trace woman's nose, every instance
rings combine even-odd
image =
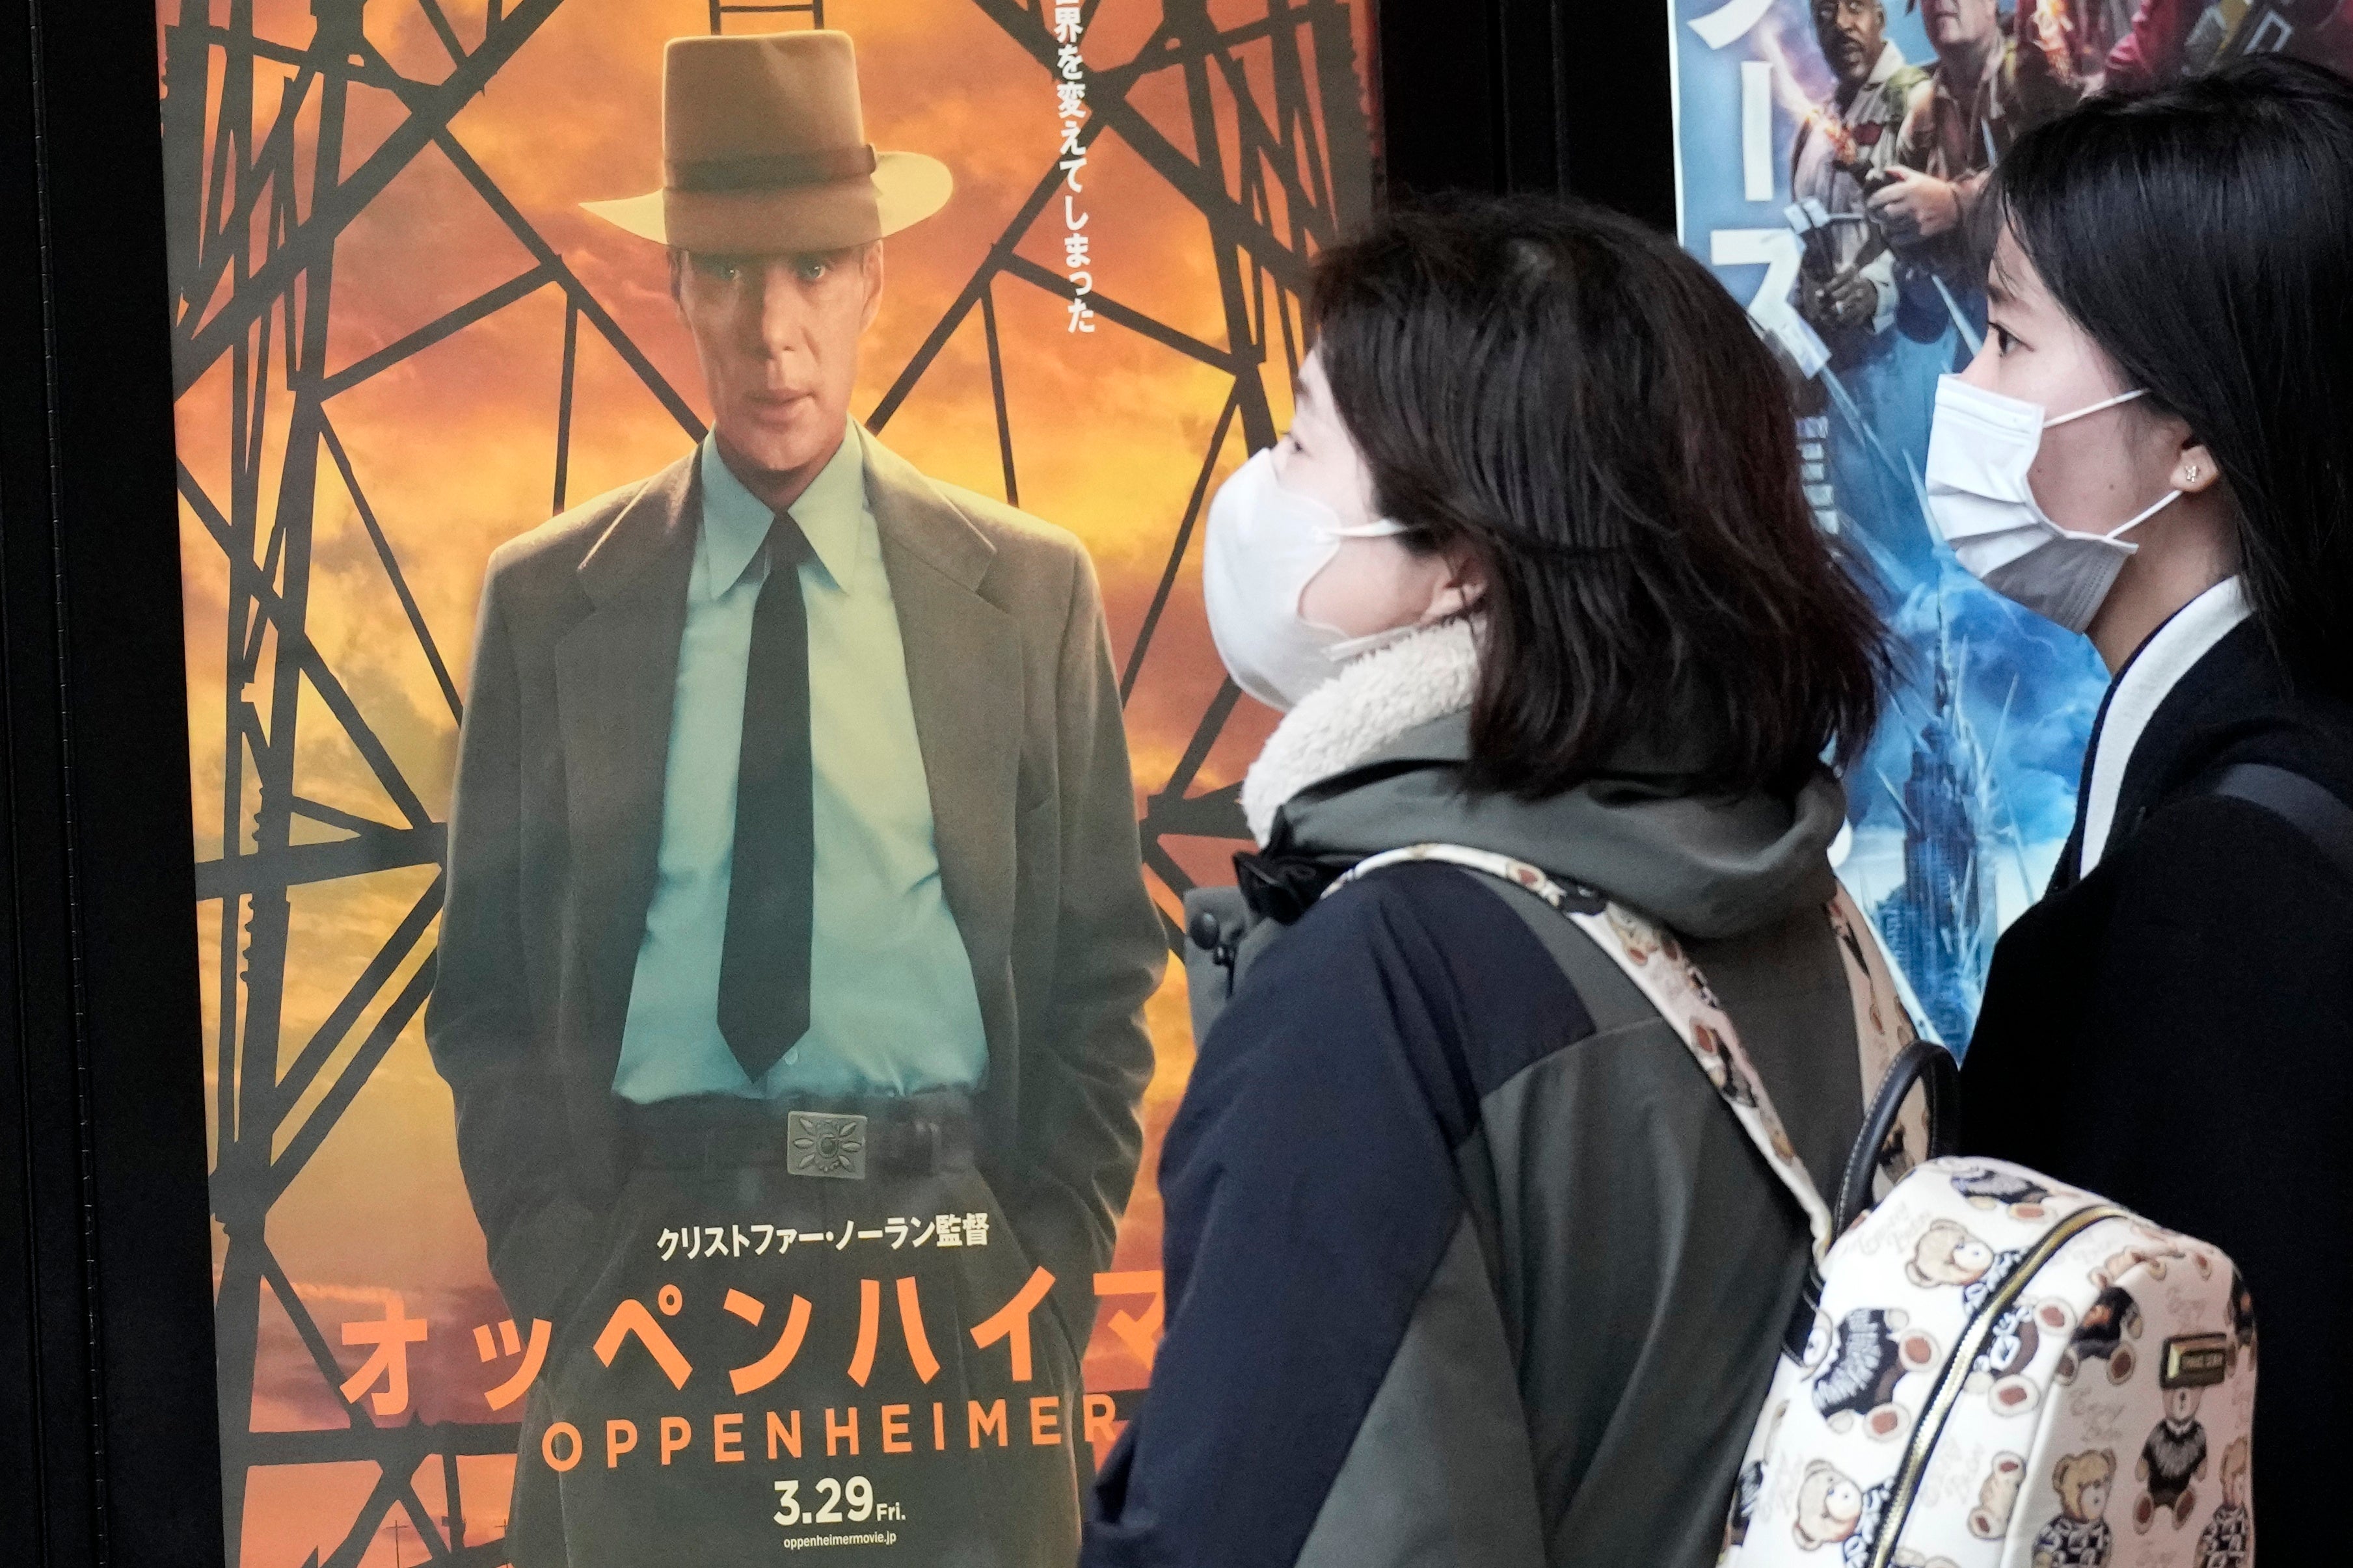
[[[1957,374],[1957,378],[1965,384],[1989,391],[1996,390],[1996,368],[1998,356],[1994,336],[1989,331],[1978,351]]]

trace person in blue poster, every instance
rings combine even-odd
[[[2042,890],[2071,823],[2081,754],[2106,676],[2088,645],[1992,595],[1964,572],[1926,519],[1920,489],[1936,376],[1967,363],[1983,335],[1983,266],[1968,220],[1985,177],[2020,131],[2074,100],[2085,84],[2055,40],[2068,15],[2064,0],[1997,9],[1998,0],[1926,0],[1898,14],[1882,0],[1672,0],[1681,236],[1743,301],[1798,384],[1812,500],[1894,626],[1897,673],[1882,728],[1848,779],[1850,824],[1841,873],[1875,921],[1936,1031],[1956,1048],[1966,1046],[1998,931]]]
[[[2143,91],[2242,54],[2279,50],[2343,68],[2353,57],[2353,5],[2222,0],[1905,0],[1899,15],[1883,0],[1670,0],[1680,235],[1740,299],[1794,381],[1809,497],[1823,527],[1838,535],[1894,629],[1897,676],[1881,730],[1849,778],[1850,827],[1840,871],[1877,923],[1935,1031],[1957,1050],[1967,1046],[1996,936],[2044,887],[2070,827],[2083,751],[2107,676],[2087,642],[2000,598],[1964,572],[1927,520],[1921,486],[1936,378],[1974,356],[1985,331],[1986,237],[1971,220],[1987,178],[2021,132],[2100,90]]]

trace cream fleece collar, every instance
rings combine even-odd
[[[1352,660],[1286,714],[1245,776],[1240,796],[1245,817],[1257,842],[1266,844],[1278,809],[1305,786],[1345,770],[1421,724],[1470,707],[1477,678],[1478,656],[1476,624],[1468,617],[1438,623]]]

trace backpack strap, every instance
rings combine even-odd
[[[1901,1050],[1882,1079],[1845,1164],[1833,1217],[1836,1233],[1842,1235],[1873,1203],[1873,1176],[1881,1167],[1883,1152],[1916,1082],[1924,1091],[1926,1131],[1917,1161],[1939,1158],[1957,1152],[1960,1081],[1957,1063],[1941,1044],[1915,1037]]]
[[[1534,894],[1579,928],[1623,973],[1668,1022],[1755,1146],[1807,1216],[1815,1262],[1825,1256],[1835,1235],[1831,1212],[1797,1152],[1731,1021],[1696,967],[1673,937],[1624,905],[1571,894],[1536,867],[1492,851],[1445,844],[1419,844],[1367,857],[1335,880],[1324,895],[1386,866],[1435,860],[1492,876]]]
[[[2299,773],[2266,763],[2235,763],[2223,771],[2209,793],[2239,798],[2271,811],[2302,832],[2342,877],[2353,882],[2353,809],[2328,789]]]
[[[1926,1016],[1901,971],[1886,952],[1873,924],[1841,882],[1826,910],[1852,1000],[1862,1100],[1874,1107],[1894,1077],[1897,1062],[1922,1038],[1936,1042],[1935,1031],[1920,1022]],[[1934,1135],[1926,1094],[1917,1101],[1900,1092],[1894,1100],[1894,1114],[1882,1126],[1872,1114],[1865,1117],[1863,1135],[1870,1140],[1870,1161],[1859,1178],[1852,1173],[1861,1156],[1851,1152],[1833,1216],[1840,1235],[1859,1210],[1871,1205],[1874,1175],[1884,1174],[1891,1184],[1925,1158]],[[1860,1205],[1849,1208],[1848,1193],[1861,1190]]]

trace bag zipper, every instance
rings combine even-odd
[[[1888,1568],[1924,1475],[1931,1453],[1964,1387],[1972,1364],[1999,1318],[2013,1305],[2037,1273],[2063,1246],[2098,1223],[2134,1216],[2115,1205],[2094,1204],[2073,1212],[2043,1234],[1966,1325],[1915,1426],[1894,1489],[1883,1512],[1878,1535],[1868,1561],[1869,1568]]]

